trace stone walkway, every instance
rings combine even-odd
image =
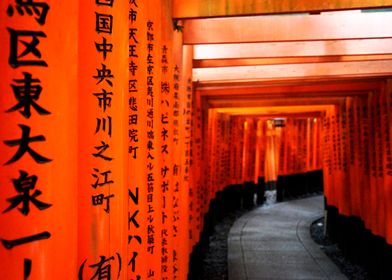
[[[312,222],[323,215],[323,196],[317,196],[309,198],[260,207],[246,214],[236,221],[229,233],[228,246],[228,260],[229,280],[242,280],[303,279],[316,280],[321,279],[342,280],[347,279],[322,251],[319,247],[311,238],[309,229]]]

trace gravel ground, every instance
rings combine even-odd
[[[237,219],[248,211],[246,210],[238,210],[235,212],[230,214],[214,227],[214,233],[210,236],[209,241],[209,247],[203,259],[203,266],[200,268],[199,275],[194,275],[193,280],[228,280],[228,266],[227,261],[228,243],[227,243],[229,231],[236,219]]]
[[[310,232],[313,239],[320,247],[324,252],[340,269],[346,276],[350,280],[372,280],[375,279],[371,277],[366,269],[361,266],[351,262],[344,257],[341,251],[336,244],[332,243],[324,234],[324,217],[313,222],[310,228]]]

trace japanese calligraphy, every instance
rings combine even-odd
[[[10,49],[9,64],[14,68],[21,66],[40,66],[47,67],[48,65],[44,60],[40,60],[42,56],[38,46],[40,42],[39,38],[45,38],[47,37],[45,33],[40,31],[32,31],[16,30],[8,28],[10,35]],[[24,48],[23,51],[19,51],[19,46],[23,44]]]
[[[98,195],[92,196],[92,205],[95,206],[99,205],[103,205],[105,199],[106,203],[106,205],[104,209],[105,212],[108,213],[110,212],[110,198],[112,198],[116,195],[112,194],[108,196],[104,196],[104,194],[100,194]]]
[[[100,172],[100,170],[96,168],[92,169],[94,170],[95,174],[92,174],[93,177],[97,179],[96,180],[94,184],[92,184],[92,186],[95,190],[97,187],[101,187],[110,184],[114,183],[114,181],[113,180],[109,180],[109,176],[111,173],[110,169],[104,172]],[[100,181],[100,177],[103,177],[103,182]]]
[[[11,108],[5,112],[12,112],[21,109],[20,113],[26,118],[30,118],[31,114],[31,106],[36,110],[38,114],[42,115],[46,115],[50,114],[50,112],[38,105],[36,102],[39,98],[42,90],[39,79],[33,79],[31,74],[23,71],[24,79],[14,79],[15,84],[11,84],[14,93],[15,99],[19,102]]]
[[[9,37],[9,50],[8,63],[10,67],[16,69],[20,67],[38,67],[47,68],[48,64],[43,53],[44,47],[47,37],[46,33],[41,30],[23,28],[24,24],[18,27],[22,29],[7,28]],[[5,113],[11,113],[18,112],[26,119],[45,116],[52,113],[39,103],[44,91],[40,78],[35,75],[33,70],[29,68],[10,81],[10,86],[15,100]],[[28,216],[34,208],[40,212],[48,209],[53,206],[42,198],[42,186],[37,186],[39,171],[35,170],[33,175],[24,167],[20,167],[18,177],[11,180],[15,194],[5,200],[8,202],[7,208],[3,210],[4,214],[18,210],[23,216]],[[53,161],[36,150],[45,145],[46,137],[40,133],[31,137],[31,130],[35,128],[23,123],[17,125],[21,130],[21,138],[2,141],[7,147],[17,147],[15,154],[3,165],[15,164],[27,153],[35,163],[44,164]],[[14,0],[7,8],[6,13],[12,24],[14,19],[18,22],[26,22],[30,21],[38,27],[45,25],[50,9],[49,5],[43,0]],[[52,236],[47,230],[39,233],[12,239],[1,239],[2,245],[8,250],[34,242],[48,239]],[[23,258],[23,275],[25,280],[30,277],[32,270],[32,258]],[[24,165],[23,159],[20,164]]]
[[[6,145],[11,147],[16,146],[20,146],[15,154],[9,161],[5,163],[7,165],[15,162],[19,160],[26,153],[28,153],[35,161],[36,162],[41,164],[51,162],[49,161],[53,161],[39,154],[31,148],[29,146],[30,143],[35,142],[41,142],[46,140],[46,138],[42,135],[31,137],[30,136],[30,127],[29,127],[25,125],[19,124],[19,126],[22,130],[22,134],[21,139],[3,141]]]
[[[104,60],[106,60],[107,54],[112,52],[113,48],[113,44],[107,42],[107,41],[106,37],[102,37],[102,43],[99,43],[95,42],[96,50],[100,53],[102,53],[103,59]]]
[[[97,75],[92,77],[98,80],[97,84],[99,84],[103,81],[105,80],[105,81],[108,85],[112,87],[113,85],[112,78],[113,80],[114,76],[111,71],[112,70],[108,69],[106,65],[102,63],[101,64],[102,68],[97,68]]]
[[[45,24],[47,15],[49,10],[49,6],[47,3],[43,2],[34,2],[34,0],[15,0],[16,5],[15,6],[9,5],[7,11],[7,15],[11,17],[14,15],[15,8],[18,13],[18,14],[22,16],[26,14],[30,16],[36,15],[35,19],[40,25],[44,25]]]
[[[113,22],[113,17],[112,15],[96,13],[96,31],[99,33],[105,33],[112,34]]]
[[[93,272],[92,271],[93,276],[88,279],[92,280],[96,279],[97,280],[104,280],[119,279],[120,277],[122,266],[122,261],[120,253],[116,253],[116,258],[112,256],[108,258],[104,256],[100,256],[99,262],[89,265],[89,267]],[[79,269],[78,278],[79,280],[83,280],[84,278],[84,271],[87,260],[87,258],[82,264],[80,268]],[[113,277],[112,264],[115,260],[118,264],[116,265],[118,266],[117,277],[115,278]]]
[[[19,246],[33,242],[43,240],[48,239],[52,236],[51,235],[50,233],[45,231],[41,233],[30,236],[24,237],[17,239],[13,240],[9,240],[1,239],[1,241],[3,245],[6,249],[10,250],[17,246]]]
[[[20,194],[14,197],[7,199],[7,200],[11,205],[7,209],[2,212],[5,213],[17,207],[22,203],[22,208],[17,209],[24,215],[27,216],[30,211],[30,203],[31,203],[40,210],[44,210],[52,206],[51,204],[45,203],[36,198],[43,193],[39,190],[35,190],[33,194],[29,193],[34,190],[38,179],[38,177],[34,175],[31,176],[25,171],[20,170],[20,177],[17,179],[13,179],[14,188]]]
[[[109,147],[109,145],[103,141],[101,141],[101,146],[96,146],[94,147],[97,151],[98,152],[91,154],[95,157],[101,158],[107,161],[111,161],[114,159],[110,157],[103,154]]]

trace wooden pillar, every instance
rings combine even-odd
[[[249,123],[247,118],[243,123],[243,143],[242,162],[242,183],[244,183],[247,179],[248,162],[249,152]]]
[[[376,166],[376,171],[375,171],[377,179],[377,186],[378,205],[378,228],[380,236],[386,237],[386,215],[387,207],[386,209],[387,196],[384,189],[385,183],[384,168],[385,170],[384,157],[386,143],[385,140],[385,134],[389,132],[387,127],[385,126],[384,117],[384,112],[386,104],[385,92],[382,88],[381,90],[377,95],[375,102],[376,114],[375,113],[376,121],[376,143],[377,141],[376,158],[377,161]]]
[[[173,236],[173,279],[181,279],[182,271],[187,268],[183,266],[183,262],[180,255],[181,247],[187,246],[181,243],[181,225],[182,221],[180,218],[180,210],[181,212],[180,203],[180,184],[181,172],[180,174],[181,156],[180,127],[181,127],[180,120],[180,112],[181,114],[180,105],[180,86],[182,77],[181,73],[182,69],[182,33],[176,31],[173,35],[173,60],[174,64],[173,69],[173,124],[173,163],[172,167],[173,181]]]
[[[385,166],[384,173],[385,178],[384,182],[384,186],[386,201],[386,209],[387,207],[386,216],[386,239],[389,244],[392,244],[392,187],[391,189],[392,181],[392,125],[392,81],[390,78],[387,82],[385,92],[386,96],[385,98],[386,102],[385,107],[383,111],[383,118],[385,129],[385,140],[386,144],[384,150],[384,162]]]
[[[162,31],[161,10],[162,0],[152,0],[147,2],[146,19],[146,35],[147,41],[146,50],[147,78],[145,82],[147,87],[145,102],[147,111],[146,115],[147,139],[146,147],[148,152],[145,156],[147,161],[147,172],[145,175],[147,178],[147,195],[144,199],[147,207],[147,216],[144,222],[145,232],[147,239],[147,254],[148,264],[146,277],[161,279],[161,245],[162,217],[162,207],[161,184],[160,176],[162,164],[162,154],[161,147],[162,143],[160,135],[162,130],[161,119],[161,71]]]
[[[256,122],[256,146],[255,165],[254,172],[254,181],[256,185],[258,183],[258,179],[260,176],[260,161],[262,145],[263,145],[262,140],[262,121],[259,119],[257,119]]]
[[[191,238],[189,230],[189,208],[190,202],[189,198],[190,182],[190,172],[191,136],[192,99],[192,70],[193,46],[183,46],[182,69],[182,83],[180,87],[180,93],[181,97],[180,102],[180,128],[181,128],[180,132],[182,145],[181,168],[180,193],[181,223],[182,241],[180,257],[181,259],[183,269],[180,273],[182,279],[186,279],[189,265],[189,256],[191,248],[190,243]]]
[[[368,183],[369,193],[368,201],[369,201],[368,207],[369,215],[369,219],[368,228],[374,233],[378,234],[377,211],[378,206],[377,191],[377,178],[375,173],[377,160],[376,157],[376,147],[377,143],[376,137],[377,129],[375,125],[376,119],[376,115],[374,103],[375,99],[375,93],[371,91],[368,95],[367,105],[368,103],[368,121],[369,133],[368,137],[369,141],[367,152],[368,150],[369,164],[369,179]]]
[[[78,160],[79,164],[78,205],[79,216],[78,227],[79,252],[78,257],[78,279],[91,279],[103,267],[108,267],[108,273],[114,278],[126,279],[127,251],[127,218],[128,184],[126,175],[127,167],[127,144],[126,140],[127,124],[127,90],[126,86],[128,78],[128,12],[128,3],[124,1],[101,1],[79,2],[79,74],[79,141],[78,145],[79,153]]]
[[[146,205],[147,189],[147,144],[148,140],[147,133],[147,83],[145,82],[147,79],[147,21],[146,16],[147,6],[145,1],[131,1],[128,8],[129,16],[129,45],[128,60],[129,64],[128,99],[127,105],[128,105],[128,173],[129,182],[128,189],[128,240],[127,270],[129,279],[146,279],[147,273],[147,269],[149,264],[147,254],[147,232],[145,227],[147,218],[147,209]]]
[[[281,130],[280,140],[279,147],[279,161],[278,176],[281,175],[287,175],[285,174],[286,154],[287,140],[286,131],[286,127],[282,127]],[[285,120],[284,120],[285,122],[287,121]]]
[[[358,139],[357,132],[355,128],[356,121],[355,120],[355,115],[356,115],[354,102],[356,98],[350,97],[346,99],[347,136],[346,141],[347,149],[347,153],[348,161],[347,159],[348,168],[349,180],[347,180],[348,184],[348,188],[351,208],[352,214],[358,216],[360,215],[359,210],[359,203],[358,175],[357,164],[358,160],[356,150],[356,139]]]
[[[332,142],[331,121],[331,109],[327,109],[323,118],[323,128],[322,132],[323,136],[323,168],[324,194],[328,201],[328,205],[332,205],[333,201],[331,197],[331,193],[332,169],[333,169],[332,162],[333,157],[331,151]]]
[[[348,154],[349,148],[347,118],[347,101],[346,101],[340,105],[339,110],[339,121],[338,125],[339,133],[338,135],[339,139],[339,154],[340,162],[339,166],[340,184],[340,205],[341,213],[347,215],[351,215],[351,190],[350,192],[351,184],[349,178],[349,171],[348,167],[349,161]]]
[[[78,27],[76,21],[68,20],[78,14],[77,1],[68,1],[67,5],[62,5],[54,1],[42,1],[35,3],[6,0],[0,2],[0,40],[2,44],[0,55],[1,82],[0,87],[0,152],[1,156],[0,171],[0,253],[1,257],[0,272],[0,279],[54,279],[60,275],[66,275],[75,280],[77,276],[77,265],[76,261],[77,247],[76,231],[77,213],[76,139],[77,131],[77,40]]]
[[[197,243],[199,239],[202,228],[202,221],[203,215],[202,210],[203,198],[203,179],[204,175],[202,172],[204,163],[202,160],[202,141],[203,137],[202,126],[202,108],[201,97],[194,87],[193,104],[194,111],[193,114],[193,135],[192,140],[193,144],[192,177],[192,181],[195,186],[195,209],[196,215],[195,228],[197,235],[194,242]]]
[[[159,148],[161,153],[162,159],[160,170],[160,186],[158,186],[161,192],[162,205],[161,218],[162,222],[161,237],[162,244],[161,253],[161,280],[168,280],[173,279],[173,223],[173,199],[174,181],[172,168],[174,155],[173,142],[173,109],[174,101],[173,92],[174,88],[173,83],[173,31],[171,15],[171,1],[165,0],[162,5],[161,14],[162,24],[161,28],[162,32],[161,60],[161,81],[160,85],[161,115],[160,117],[161,129],[157,136],[161,139],[161,145]]]
[[[265,174],[266,182],[271,182],[276,180],[275,169],[276,165],[275,164],[275,151],[274,134],[273,121],[269,120],[267,122],[267,132],[266,153],[266,159]]]
[[[368,111],[367,96],[359,99],[358,104],[359,105],[358,116],[360,128],[359,154],[359,166],[361,179],[358,186],[361,191],[360,203],[361,207],[361,215],[366,226],[368,227],[370,218],[369,215],[369,176],[370,172],[369,161],[369,136],[368,115]]]

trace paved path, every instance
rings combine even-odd
[[[242,280],[303,279],[316,280],[321,279],[342,280],[347,279],[339,270],[325,255],[318,246],[310,237],[309,227],[312,222],[323,215],[323,196],[318,196],[304,199],[291,201],[258,208],[246,214],[236,221],[229,233],[228,258],[229,280]]]

